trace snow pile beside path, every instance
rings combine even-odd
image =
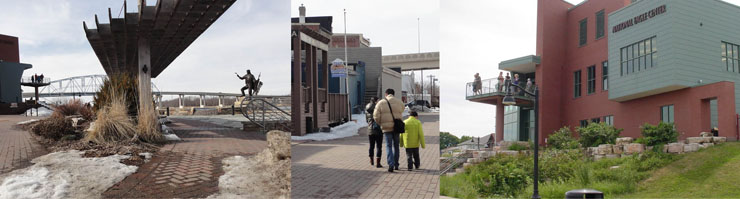
[[[290,198],[290,181],[291,175],[290,166],[291,162],[289,133],[280,131],[270,131],[267,135],[268,147],[253,157],[233,156],[222,160],[224,173],[219,179],[219,193],[210,196],[207,198],[263,198],[267,199],[280,198]]]
[[[364,114],[353,114],[352,119],[357,121],[351,121],[334,127],[327,133],[323,132],[313,133],[302,136],[292,136],[291,139],[297,141],[306,140],[323,141],[336,139],[358,135],[358,129],[368,126],[366,119]]]
[[[165,140],[170,141],[182,141],[181,137],[180,139],[176,134],[164,134],[164,136]]]
[[[21,125],[31,123],[38,121],[40,120],[38,119],[33,119],[29,120],[16,123],[19,125]]]
[[[83,152],[75,150],[70,151],[56,152],[36,158],[31,161],[34,165],[30,167],[13,171],[0,177],[0,199],[31,198],[100,198],[102,193],[115,184],[136,171],[138,167],[134,166],[129,166],[119,162],[129,156],[117,155],[99,158],[82,158]]]

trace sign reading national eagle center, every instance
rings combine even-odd
[[[345,77],[346,73],[346,68],[344,64],[344,61],[340,59],[335,59],[332,63],[331,68],[330,66],[332,77]]]

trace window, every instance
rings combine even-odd
[[[580,127],[584,127],[588,126],[588,120],[581,120],[579,123]]]
[[[595,78],[596,74],[595,70],[595,66],[591,66],[587,68],[588,74],[587,86],[588,94],[591,94],[595,92],[596,85],[595,84],[596,79]]]
[[[726,42],[722,42],[721,49],[722,47],[722,60],[725,64],[727,68],[727,71],[738,72],[740,72],[740,46],[738,45]]]
[[[604,36],[605,34],[605,19],[604,10],[602,10],[596,13],[596,39],[598,39]]]
[[[604,122],[608,125],[612,125],[613,127],[613,115],[608,115],[610,116],[605,116],[604,118]]]
[[[574,73],[574,98],[577,98],[581,96],[581,71],[579,70]]]
[[[587,40],[587,19],[584,19],[580,21],[579,26],[579,46],[582,46],[586,44]]]
[[[608,90],[608,61],[604,61],[603,63],[602,61],[602,88],[604,91]]]
[[[593,118],[592,117],[591,122],[596,123],[600,123],[600,119],[602,118]]]
[[[656,66],[656,52],[657,52],[655,35],[653,37],[640,41],[624,47],[620,49],[621,75],[626,75],[630,73],[638,72]]]
[[[674,123],[674,106],[672,105],[661,106],[661,121],[665,122],[666,123]]]

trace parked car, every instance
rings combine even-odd
[[[417,100],[410,102],[406,104],[407,108],[408,106],[410,110],[421,110],[422,106],[426,107],[427,108],[431,108],[431,107],[430,103],[426,100]]]

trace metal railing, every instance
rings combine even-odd
[[[497,78],[488,79],[482,80],[480,84],[480,89],[476,86],[474,90],[475,82],[468,82],[466,85],[466,97],[473,97],[483,95],[490,95],[488,94],[496,95],[506,95],[506,90],[503,81],[499,82]],[[513,95],[523,97],[528,97],[522,92],[517,92],[518,90],[511,87]],[[522,83],[520,79],[519,85],[520,83],[524,87],[526,87],[526,80]],[[533,84],[530,88],[532,90],[536,85]]]
[[[280,130],[291,131],[292,128],[290,123],[291,119],[291,115],[280,107],[261,98],[256,98],[249,100],[244,100],[244,103],[241,104],[242,114],[251,122],[256,125],[260,126],[263,130],[264,133],[270,130]]]
[[[439,175],[443,175],[459,167],[464,163],[466,162],[468,158],[472,158],[472,154],[466,153],[465,153],[458,156],[454,156],[451,158],[443,160],[440,164],[441,165],[448,165],[445,167],[440,169]]]
[[[50,83],[50,78],[46,77],[42,78],[36,77],[35,78],[31,76],[25,76],[27,77],[22,77],[20,81],[22,82],[20,83],[27,83],[25,84],[31,83],[35,83],[46,84]]]

